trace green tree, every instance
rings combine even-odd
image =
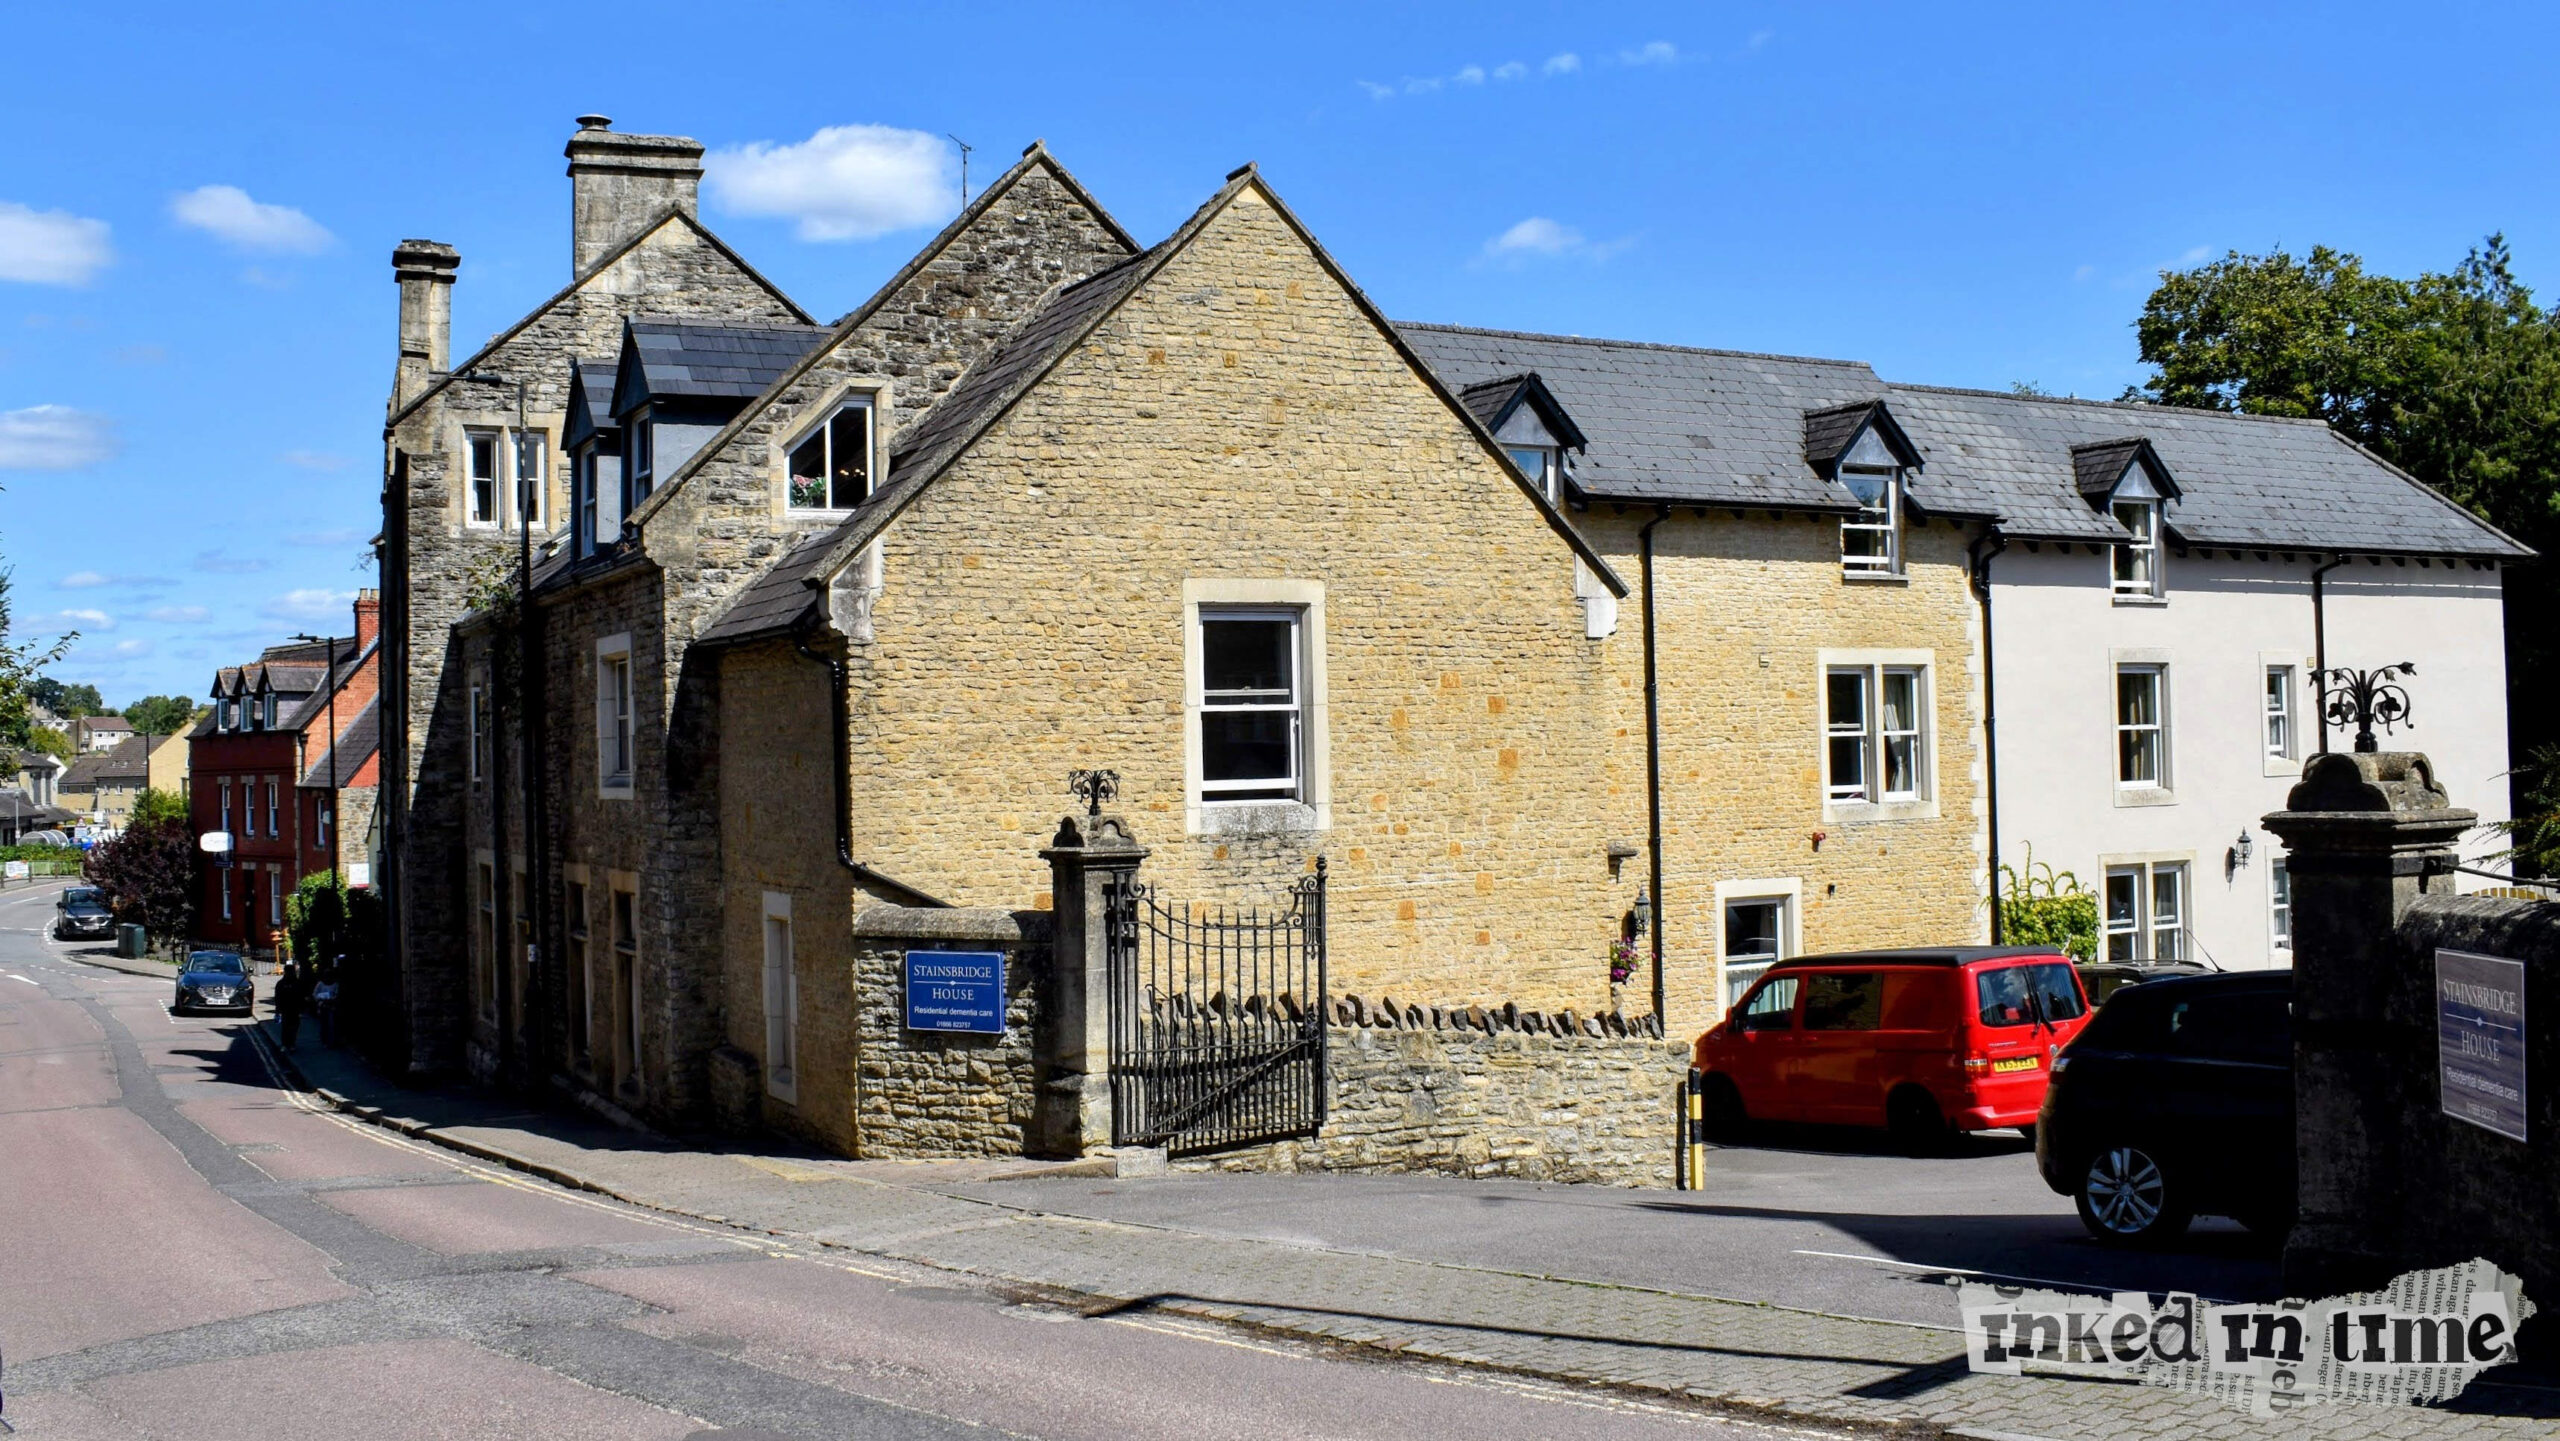
[[[70,739],[66,731],[30,724],[24,731],[26,748],[42,751],[67,762],[73,759]]]
[[[191,809],[186,796],[180,792],[166,789],[146,788],[138,796],[128,822],[128,826],[169,823],[185,826],[191,824]]]
[[[193,837],[185,820],[160,819],[147,824],[130,822],[119,835],[92,848],[84,858],[85,878],[107,890],[119,916],[143,923],[155,939],[171,945],[182,945],[189,932],[195,891]]]
[[[146,697],[125,707],[121,713],[137,732],[154,735],[171,735],[186,727],[195,714],[195,702],[190,698],[172,695]]]
[[[314,962],[333,959],[342,949],[347,911],[347,895],[335,871],[324,871],[303,877],[286,903],[287,932],[294,958]]]
[[[59,717],[67,719],[108,713],[102,695],[95,686],[87,683],[67,684],[51,676],[34,676],[28,685],[28,693],[32,699]],[[40,665],[58,660],[68,641],[78,638],[74,632]]]
[[[39,744],[32,714],[33,691],[44,679],[37,672],[61,658],[78,635],[75,631],[49,642],[17,639],[13,625],[11,589],[13,572],[0,568],[0,743],[21,748]]]
[[[2504,237],[2494,234],[2451,269],[2406,280],[2368,272],[2358,257],[2319,246],[2300,259],[2284,251],[2225,257],[2188,271],[2164,272],[2137,325],[2142,357],[2155,374],[2127,397],[2163,404],[2319,419],[2546,556],[2560,556],[2560,313],[2541,308],[2516,276]],[[2529,819],[2525,759],[2560,740],[2560,632],[2543,621],[2560,601],[2560,579],[2549,561],[2508,570],[2505,592],[2513,814]],[[2371,655],[2357,663],[2407,658]]]

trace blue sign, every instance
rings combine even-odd
[[[2441,949],[2436,954],[2441,1103],[2444,1114],[2521,1142],[2526,1142],[2525,965],[2520,961]]]
[[[1001,1035],[1005,1030],[1004,956],[1002,952],[912,951],[906,952],[906,1030]]]

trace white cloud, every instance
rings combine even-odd
[[[0,201],[0,280],[71,286],[84,285],[113,259],[107,223],[57,210],[40,212],[20,204]]]
[[[1518,61],[1503,63],[1491,72],[1494,79],[1498,81],[1509,81],[1524,78],[1528,73],[1527,67]]]
[[[1356,82],[1372,99],[1381,101],[1393,98],[1396,93],[1395,87],[1365,80]]]
[[[51,613],[32,617],[25,623],[29,631],[40,631],[60,629],[114,630],[116,622],[110,614],[94,608],[67,608]]]
[[[243,250],[308,255],[328,248],[335,240],[331,233],[297,208],[254,201],[245,191],[230,185],[210,185],[175,196],[171,203],[171,214],[182,224],[209,232]]]
[[[116,643],[113,649],[115,654],[122,656],[137,656],[150,654],[154,647],[154,643],[146,639],[127,639]]]
[[[1443,81],[1436,77],[1406,78],[1403,84],[1404,94],[1419,94],[1435,92],[1442,87]]]
[[[204,621],[210,613],[206,607],[194,605],[164,605],[153,608],[146,613],[148,619],[165,623],[190,623]]]
[[[64,588],[79,589],[99,587],[111,584],[111,578],[98,572],[83,570],[63,577],[59,584]]]
[[[298,468],[324,472],[335,472],[343,469],[350,463],[346,457],[323,452],[297,449],[286,452],[279,457],[284,463]]]
[[[1561,254],[1581,247],[1585,242],[1579,231],[1544,217],[1532,217],[1519,222],[1485,244],[1485,254],[1496,257]]]
[[[1572,52],[1563,52],[1551,57],[1544,62],[1542,69],[1545,74],[1552,75],[1567,74],[1577,72],[1581,69],[1582,62],[1579,56]]]
[[[735,214],[793,218],[799,239],[814,241],[858,240],[941,221],[952,214],[958,203],[951,149],[945,139],[922,132],[872,125],[822,127],[809,140],[784,146],[759,141],[705,155],[706,181],[718,206]]]
[[[2211,246],[2199,245],[2190,248],[2180,255],[2177,264],[2181,266],[2193,266],[2201,263],[2213,255],[2213,250]]]
[[[1774,31],[1769,29],[1762,29],[1754,32],[1749,38],[1746,47],[1748,51],[1756,52],[1763,48],[1774,36]]]
[[[317,588],[303,588],[289,591],[270,600],[262,609],[264,614],[272,618],[285,620],[316,621],[340,619],[354,600],[354,592]]]
[[[48,404],[0,413],[0,470],[72,470],[85,468],[111,458],[119,448],[112,421],[106,416],[59,405]]]
[[[1638,49],[1620,51],[1618,58],[1620,63],[1631,66],[1660,65],[1675,64],[1679,58],[1676,46],[1672,42],[1656,40]]]
[[[1486,72],[1482,67],[1472,64],[1462,68],[1454,78],[1459,84],[1480,85],[1486,81]]]

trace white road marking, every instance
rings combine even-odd
[[[32,985],[41,987],[41,983],[36,981],[29,977],[14,973],[7,973],[10,979],[14,979]]]

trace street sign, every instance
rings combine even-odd
[[[2525,965],[2521,961],[2441,949],[2436,952],[2436,966],[2441,1108],[2445,1114],[2523,1143],[2527,1140],[2525,1032]]]
[[[907,951],[906,956],[905,1028],[915,1031],[1000,1035],[1005,1031],[1004,960],[1003,952]]]
[[[29,863],[23,860],[10,860],[5,863],[5,878],[13,881],[29,879],[30,873]]]

